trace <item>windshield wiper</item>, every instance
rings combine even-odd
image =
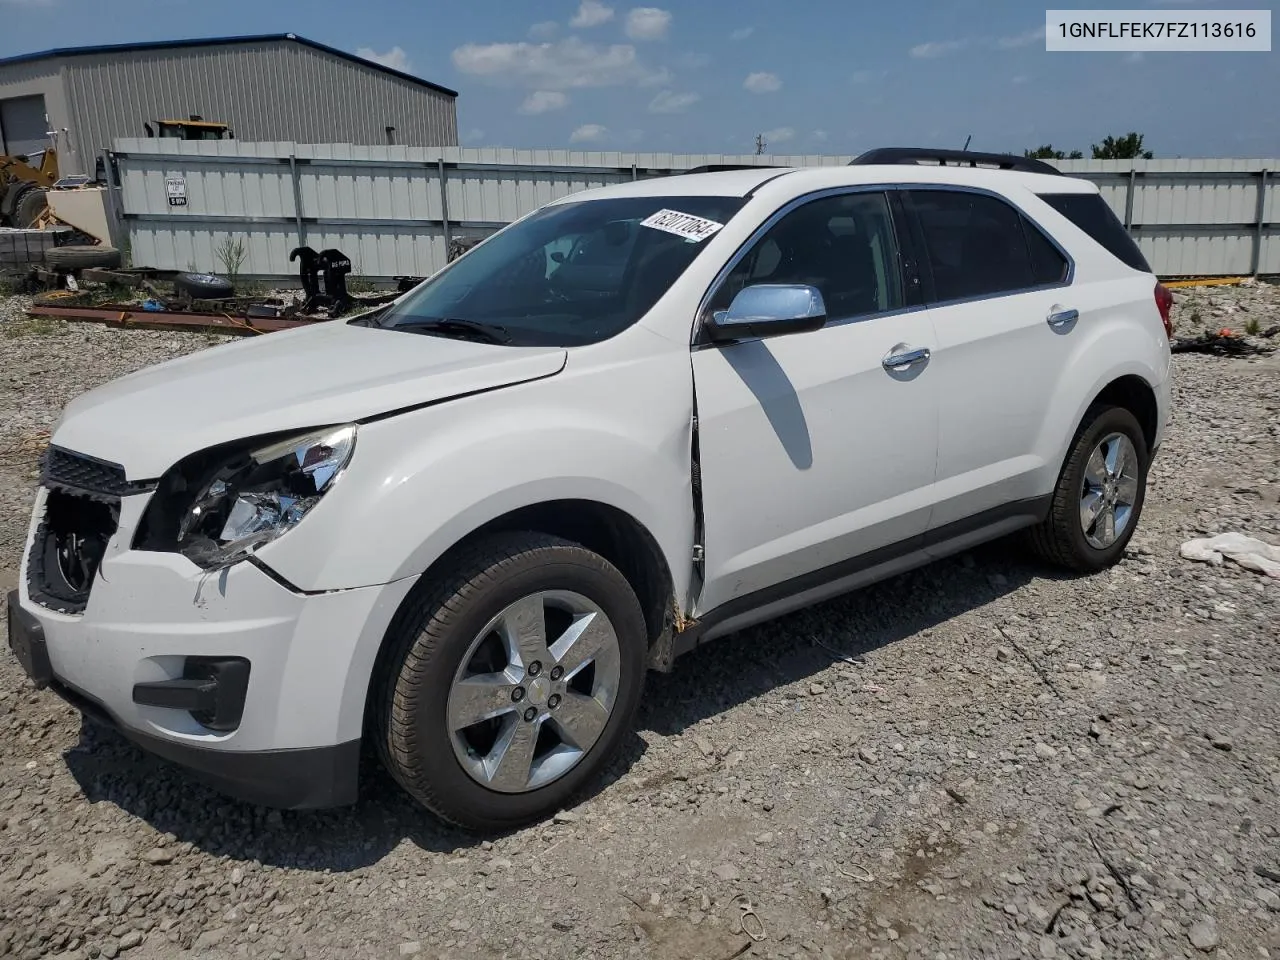
[[[504,326],[457,318],[431,318],[396,324],[396,328],[425,332],[437,332],[447,335],[452,334],[462,337],[470,336],[490,343],[503,344],[511,342],[511,337]]]

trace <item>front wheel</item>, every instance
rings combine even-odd
[[[1149,455],[1143,431],[1132,413],[1123,407],[1090,407],[1063,467],[1053,495],[1049,517],[1030,533],[1030,544],[1041,557],[1057,565],[1081,572],[1096,571],[1115,564],[1133,535],[1144,504]]]
[[[581,546],[552,536],[524,532],[485,538],[452,558],[447,577],[422,585],[392,623],[374,692],[374,731],[382,760],[395,778],[416,800],[443,819],[469,829],[487,831],[510,829],[546,817],[559,809],[603,769],[630,728],[640,697],[645,667],[646,627],[631,585],[610,562]]]

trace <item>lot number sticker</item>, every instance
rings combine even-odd
[[[172,177],[165,179],[166,192],[169,206],[187,206],[186,182],[184,177]]]
[[[722,223],[669,209],[662,209],[641,222],[641,226],[657,229],[676,235],[693,242],[700,242],[713,235],[723,227]]]

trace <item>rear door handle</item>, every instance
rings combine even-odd
[[[1064,327],[1078,320],[1080,312],[1076,309],[1063,309],[1059,307],[1054,307],[1047,317],[1046,321],[1050,327],[1056,329]]]
[[[882,360],[882,366],[887,370],[899,372],[910,368],[915,365],[927,362],[931,356],[930,348],[923,347],[911,347],[906,344],[897,344]]]

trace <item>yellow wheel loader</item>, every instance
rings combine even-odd
[[[24,228],[35,226],[47,211],[46,192],[58,178],[58,164],[56,152],[50,148],[37,155],[26,156],[0,155],[0,226]]]

